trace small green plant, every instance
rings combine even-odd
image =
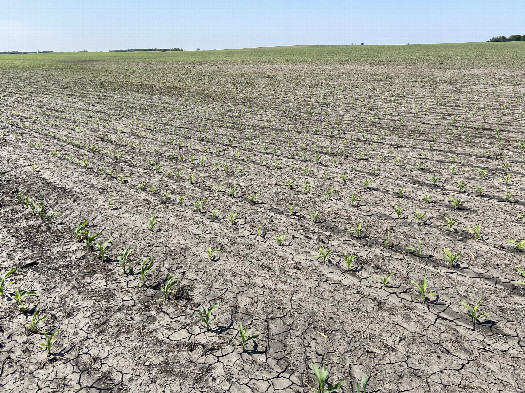
[[[247,334],[249,327],[247,326],[243,327],[242,323],[240,321],[238,324],[238,329],[240,337],[240,339],[236,340],[242,347],[243,353],[245,350],[246,344],[253,340],[259,337],[259,334],[251,335],[251,336]]]
[[[456,165],[451,165],[449,168],[450,173],[453,174],[454,174],[458,166]]]
[[[237,219],[238,213],[236,212],[232,212],[229,216],[229,220],[231,224],[235,224],[235,223]]]
[[[333,189],[335,188],[331,188],[327,191],[326,191],[325,195],[326,195],[330,198],[332,198],[335,190]]]
[[[205,198],[204,200],[196,201],[193,203],[194,207],[194,211],[200,211],[203,205],[207,200]]]
[[[478,169],[478,170],[482,177],[482,179],[486,179],[485,178],[487,174],[487,170],[486,170],[479,168]]]
[[[449,199],[455,210],[461,207],[464,203],[465,202],[453,197],[449,197]]]
[[[425,221],[425,219],[426,213],[415,211],[414,210],[414,214],[416,218],[417,218],[420,223],[424,223]]]
[[[49,335],[46,331],[44,334],[45,340],[44,342],[38,345],[43,348],[41,349],[46,352],[50,355],[51,348],[52,348],[55,342],[54,340],[55,336],[59,331],[59,329],[56,330],[50,334]]]
[[[354,269],[353,268],[353,263],[355,262],[356,256],[354,255],[348,255],[346,251],[344,254],[344,258],[347,265],[347,269],[350,270]]]
[[[427,279],[425,276],[421,284],[416,283],[418,282],[413,281],[411,282],[416,288],[419,292],[420,297],[421,297],[424,302],[428,301],[429,297],[437,295],[436,293],[430,292],[429,292],[427,283]]]
[[[87,220],[83,222],[79,223],[79,225],[75,228],[74,233],[76,238],[80,241],[84,239],[87,235],[88,233],[85,229],[85,228],[88,224]]]
[[[521,269],[520,267],[516,266],[515,268],[518,273],[520,273],[525,279],[525,270]],[[517,283],[521,285],[525,285],[525,282],[523,281],[517,281]]]
[[[141,266],[140,274],[142,281],[142,283],[138,285],[140,286],[145,286],[146,284],[146,274],[152,269],[154,262],[154,261],[152,257],[148,257],[148,258],[142,261]]]
[[[511,176],[511,175],[509,172],[506,176],[502,177],[500,177],[500,180],[504,181],[506,185],[510,184]]]
[[[319,211],[314,211],[316,212],[311,212],[309,213],[311,218],[314,223],[318,222]]]
[[[356,227],[348,229],[348,231],[353,232],[355,237],[359,238],[360,237],[361,237],[362,228],[362,224],[360,221],[356,226]]]
[[[157,220],[155,215],[152,215],[149,219],[149,221],[147,225],[147,227],[150,231],[154,231],[155,226],[161,221]]]
[[[474,236],[476,239],[480,239],[481,235],[481,232],[482,228],[481,224],[476,224],[478,225],[474,228],[470,227],[467,228],[469,232],[471,232]]]
[[[20,310],[24,312],[27,311],[27,307],[24,300],[27,297],[32,295],[36,295],[36,291],[26,291],[18,289],[15,292],[15,300],[19,309]]]
[[[464,306],[467,310],[467,312],[470,318],[473,323],[473,327],[475,330],[476,323],[480,321],[479,320],[480,318],[488,316],[488,313],[482,313],[479,309],[480,304],[482,300],[482,298],[481,298],[474,304],[470,304],[466,302],[460,302],[460,304]]]
[[[124,248],[119,254],[117,258],[117,259],[120,263],[124,273],[125,275],[128,271],[127,270],[127,264],[130,262],[128,258],[129,258],[130,254],[136,249],[136,246],[131,249],[129,248]]]
[[[6,288],[7,285],[13,283],[13,281],[5,281],[7,280],[9,276],[13,275],[17,270],[17,268],[12,268],[7,272],[0,275],[0,295],[4,295]]]
[[[178,204],[182,205],[184,201],[184,200],[186,197],[186,195],[179,195],[177,196]]]
[[[218,305],[218,303],[216,303],[207,308],[203,307],[198,310],[198,315],[201,321],[206,329],[209,330],[211,329],[211,323],[215,321],[217,319],[211,319],[212,315],[212,313]]]
[[[100,232],[95,234],[92,234],[88,232],[86,232],[85,238],[84,242],[85,242],[86,247],[91,248],[93,247],[95,241],[100,234]]]
[[[274,237],[276,240],[279,246],[283,244],[285,240],[286,236],[287,235],[283,234],[281,235],[275,235]]]
[[[215,250],[210,246],[207,251],[208,257],[211,261],[214,261],[216,258],[215,254],[222,251],[221,249],[215,249]]]
[[[111,209],[113,209],[115,205],[114,200],[115,199],[111,197],[110,199],[109,197],[108,203],[108,207]]]
[[[363,376],[361,380],[361,382],[356,382],[355,389],[355,393],[366,393],[367,389],[368,382],[368,378],[367,378]]]
[[[27,323],[26,328],[30,331],[34,333],[37,333],[39,329],[38,324],[49,317],[49,315],[39,316],[38,307],[37,307],[33,313],[32,316],[32,320],[28,325]]]
[[[165,300],[167,300],[170,296],[174,294],[174,290],[172,288],[177,282],[177,280],[172,275],[168,275],[165,281],[162,285],[161,287],[161,291],[163,295]]]
[[[520,240],[522,241],[509,239],[508,242],[514,245],[516,250],[521,251],[525,249],[525,240]]]
[[[401,217],[403,213],[402,209],[397,206],[397,204],[393,204],[395,205],[393,207],[398,219],[401,218]]]
[[[444,251],[445,257],[450,266],[454,267],[455,266],[457,261],[461,255],[460,253],[455,253],[451,252],[448,248],[445,248]]]
[[[394,191],[394,193],[398,196],[396,197],[403,198],[405,192],[405,188],[404,185],[401,189],[397,190]]]
[[[321,258],[324,264],[325,263],[326,263],[329,257],[329,256],[333,251],[328,249],[324,249],[320,248],[319,251],[320,255],[317,256],[317,259]]]
[[[393,273],[389,273],[389,274],[384,276],[376,275],[376,277],[378,277],[383,285],[388,287]]]
[[[360,195],[352,194],[351,199],[351,205],[355,205],[357,206],[362,198]]]
[[[251,195],[250,195],[247,197],[250,202],[251,203],[255,205],[255,204],[259,203],[258,196],[259,198],[259,193],[255,193]]]
[[[444,217],[447,223],[448,228],[452,230],[455,224],[457,224],[457,220],[456,222],[455,220],[445,216],[446,217]]]
[[[320,369],[316,364],[311,364],[311,367],[314,373],[316,380],[317,384],[317,388],[311,388],[316,393],[325,393],[332,392],[338,390],[342,386],[343,382],[341,381],[330,387],[328,387],[328,371],[323,364]]]
[[[212,220],[215,220],[219,218],[220,211],[218,210],[212,210],[211,212],[211,216]]]
[[[481,186],[473,186],[472,188],[477,191],[478,195],[481,196],[483,195],[483,187]]]
[[[417,256],[420,257],[422,254],[422,243],[421,239],[418,239],[418,246],[416,247],[406,247],[406,250],[412,252]]]
[[[434,186],[437,186],[437,183],[439,179],[438,176],[431,176],[430,178]]]
[[[430,203],[430,199],[431,195],[429,194],[423,194],[422,197],[425,203]]]
[[[293,188],[293,184],[295,183],[295,179],[290,179],[286,181],[287,186],[291,189]]]
[[[457,181],[457,184],[459,192],[463,192],[463,191],[467,184],[462,182],[463,181]]]
[[[364,186],[365,189],[369,188],[372,181],[371,179],[365,179]]]
[[[109,239],[104,242],[98,243],[95,244],[95,248],[99,251],[99,255],[101,259],[104,262],[106,260],[107,254],[112,245],[112,239]]]

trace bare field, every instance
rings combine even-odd
[[[525,43],[384,47],[302,47],[185,53],[55,54],[0,57],[0,290],[0,390],[7,392],[275,392],[309,392],[318,387],[311,364],[327,366],[330,387],[343,380],[341,392],[352,392],[363,377],[368,378],[367,392],[524,392],[525,380]]]

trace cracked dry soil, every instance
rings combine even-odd
[[[525,239],[524,222],[517,217],[525,212],[523,149],[525,72],[523,54],[481,44],[459,48],[452,46],[398,48],[398,56],[363,48],[336,49],[326,59],[298,48],[271,52],[240,52],[237,60],[225,55],[180,54],[61,55],[0,61],[0,274],[16,267],[0,300],[0,390],[7,392],[309,392],[314,385],[311,363],[326,364],[332,384],[344,380],[343,391],[348,393],[363,375],[369,378],[368,392],[525,392],[525,291],[515,267],[525,267],[523,254],[507,241]],[[100,233],[97,242],[113,239],[106,261],[74,236],[75,227],[85,220],[89,233]],[[460,302],[474,303],[480,298],[484,316],[473,325]],[[198,319],[198,309],[218,303],[209,331]],[[258,337],[241,350],[237,326],[240,322]],[[433,296],[423,302],[413,284],[426,277]],[[47,317],[36,332],[25,327],[36,310]],[[135,247],[126,273],[117,259],[122,249]],[[14,297],[17,289],[37,292],[25,298],[27,311],[20,310]],[[177,280],[170,297],[164,299],[161,289],[169,274]],[[154,263],[141,286],[140,263],[150,256]],[[52,331],[58,331],[49,355],[39,346]],[[461,254],[455,267],[445,262],[444,247]],[[30,205],[42,200],[45,212],[40,217]],[[469,231],[479,223],[483,229],[478,239]],[[460,209],[453,209],[450,197],[464,201]],[[408,251],[422,241],[421,256]],[[388,286],[378,279],[393,273]],[[356,257],[349,270],[344,256]],[[323,261],[319,249],[333,251]],[[362,233],[348,231],[362,223]],[[151,216],[159,223],[147,229]],[[449,229],[444,216],[456,221]],[[207,249],[220,250],[209,259]],[[414,212],[424,212],[423,221]]]

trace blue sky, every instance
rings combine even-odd
[[[147,0],[0,0],[0,51],[9,50],[33,51],[38,50],[72,51],[85,50],[91,51],[130,48],[162,48],[181,47],[186,50],[236,48],[266,46],[310,44],[349,44],[353,43],[382,44],[428,43],[484,41],[498,35],[525,34],[525,0],[326,0],[322,1],[306,0],[191,0],[185,1]]]

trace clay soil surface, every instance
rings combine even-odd
[[[0,390],[4,392],[309,392],[316,384],[311,364],[326,365],[331,385],[343,380],[342,392],[353,392],[356,382],[368,377],[368,392],[525,392],[525,284],[525,241],[525,43],[478,44],[392,47],[305,47],[185,53],[53,54],[0,57],[0,275],[18,269],[6,278],[0,301]],[[207,330],[198,313],[216,304]],[[240,346],[239,322],[253,338]],[[428,287],[423,296],[416,287],[426,279]],[[31,328],[32,315],[47,317]],[[471,318],[465,305],[476,306],[478,313]],[[124,264],[123,250],[132,250]],[[46,334],[50,339],[49,352],[45,350]]]

